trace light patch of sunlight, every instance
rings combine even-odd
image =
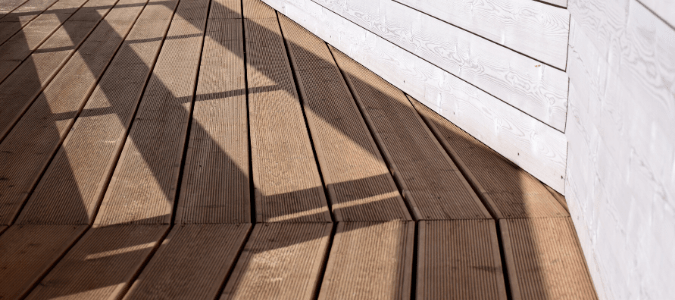
[[[342,209],[355,206],[363,205],[380,201],[389,199],[394,198],[398,196],[398,192],[393,191],[395,192],[391,192],[364,198],[346,202],[334,204],[332,207],[334,209]]]
[[[93,299],[97,296],[99,296],[106,293],[106,291],[113,289],[124,284],[123,282],[118,284],[113,284],[101,287],[89,289],[88,290],[56,297],[50,298],[49,299],[57,300],[74,299]]]
[[[150,242],[143,244],[135,245],[127,247],[106,251],[87,255],[84,260],[93,260],[123,254],[132,252],[145,249],[154,247],[157,242]]]
[[[313,209],[286,215],[270,218],[268,222],[278,222],[290,220],[307,216],[319,214],[322,214],[328,211],[328,209],[325,205],[324,207],[318,208]]]

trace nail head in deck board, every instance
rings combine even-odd
[[[326,254],[332,227],[332,223],[257,223],[254,228],[232,274],[225,287],[221,300],[240,299],[312,299],[315,295],[321,270]]]
[[[124,142],[134,112],[140,99],[142,91],[150,75],[152,66],[156,58],[178,1],[151,0],[141,13],[122,46],[101,79],[77,120],[28,201],[17,221],[20,224],[90,224],[98,207]]]
[[[289,51],[296,74],[308,123],[325,183],[328,189],[333,211],[338,221],[385,221],[398,219],[412,220],[394,182],[346,85],[325,43],[289,19],[280,15],[279,17],[283,33],[288,42]]]
[[[305,122],[276,16],[274,18],[256,19],[245,19],[245,33],[249,98],[249,114],[253,179],[256,191],[255,204],[257,220],[263,222],[285,221],[302,222],[327,222],[331,220]],[[274,10],[261,4],[255,7],[262,9],[256,15],[265,10]],[[252,0],[245,0],[244,5],[244,16],[247,17],[247,2]]]
[[[319,296],[319,300],[332,299],[409,299],[411,291],[415,222],[392,221],[384,223],[361,222],[339,223],[336,231]]]
[[[180,1],[150,79],[145,91],[109,186],[94,224],[107,225],[124,223],[147,224],[169,224],[174,205],[176,189],[183,153],[198,67],[208,7],[208,0]]]
[[[43,2],[44,5],[42,5],[31,12],[26,14],[22,13],[0,21],[0,43],[4,48],[5,41],[18,39],[24,43],[23,47],[35,48],[55,30],[73,13],[82,5],[87,1],[85,0],[62,0],[58,1],[52,0]],[[59,10],[59,13],[42,13],[49,8],[50,11]],[[44,35],[37,35],[41,33]]]
[[[69,131],[78,113],[85,104],[100,77],[144,6],[123,7],[127,4],[144,4],[146,0],[120,0],[120,7],[114,7],[92,33],[49,85],[44,90],[0,145],[0,159],[6,167],[0,170],[0,176],[8,179],[0,182],[0,201],[4,204],[1,212],[0,223],[6,224],[13,219],[50,160]]]
[[[489,214],[479,199],[412,106],[406,97],[401,91],[342,53],[332,48],[338,66],[343,70],[346,80],[351,87],[357,102],[361,107],[365,118],[370,122],[373,133],[380,141],[381,147],[389,156],[394,175],[400,183],[402,189],[409,193],[411,199],[406,199],[414,210],[420,211],[415,219],[475,219],[490,218]]]
[[[214,299],[227,275],[232,268],[238,253],[244,243],[252,224],[231,224],[227,225],[191,225],[175,226],[166,238],[123,299]]]
[[[30,289],[67,250],[88,227],[84,225],[77,226],[67,225],[13,225],[0,236],[0,285],[0,299],[16,299],[27,293]]]
[[[213,19],[210,14],[207,26],[207,36],[204,45],[189,142],[183,176],[181,192],[177,210],[176,223],[183,224],[247,223],[251,222],[249,174],[249,147],[246,94],[242,23],[241,19]],[[222,4],[213,1],[211,11]]]
[[[493,220],[454,220],[452,221],[420,221],[419,225],[416,299],[507,299],[496,227]]]
[[[570,216],[543,184],[531,175],[432,110],[410,96],[409,98],[412,103],[439,139],[441,143],[458,165],[475,188],[498,219],[506,218],[561,217]]]
[[[0,143],[5,137],[11,128],[39,95],[44,87],[51,81],[61,68],[68,62],[72,55],[82,44],[98,23],[97,21],[82,21],[75,16],[91,14],[91,9],[80,9],[37,49],[58,49],[53,51],[34,53],[28,58],[0,84],[0,106],[4,109],[0,110]],[[108,12],[116,2],[115,0],[91,0],[85,4],[84,8],[93,7],[105,7]],[[103,19],[104,15],[99,15],[99,19]]]
[[[598,299],[576,233],[574,226],[570,218],[538,218],[536,219],[503,219],[499,221],[510,286],[513,299]]]
[[[90,228],[68,253],[57,264],[32,292],[28,295],[27,299],[45,299],[49,298],[70,299],[112,299],[122,297],[121,293],[130,285],[132,279],[157,246],[169,227],[168,225],[118,225],[112,226]]]

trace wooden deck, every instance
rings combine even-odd
[[[113,299],[179,298],[206,299],[593,299],[597,298],[571,220],[560,196],[480,142],[259,0],[0,0],[0,299]]]

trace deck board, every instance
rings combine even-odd
[[[17,0],[19,1],[13,0],[15,1],[7,1],[8,7],[13,7],[10,12],[6,10],[5,12],[0,11],[0,21],[5,23],[15,21],[22,21],[26,22],[31,19],[40,14],[45,9],[57,1],[58,0]]]
[[[95,29],[99,22],[118,0],[89,0],[84,7],[99,7],[99,9],[80,9],[55,32],[32,54],[17,67],[15,71],[0,84],[0,104],[3,108],[0,112],[0,143],[5,138],[9,131],[54,77],[69,60],[74,53],[76,53],[85,40]]]
[[[339,71],[325,42],[284,16],[279,16],[284,37],[287,41],[309,127],[326,188],[337,221],[383,221],[399,219],[411,220],[410,214],[368,129]]]
[[[451,221],[419,221],[419,228],[417,258],[416,299],[507,299],[496,227],[494,220],[453,220]]]
[[[499,221],[503,242],[504,253],[509,274],[509,282],[513,299],[598,299],[571,218],[539,218],[537,219],[503,219]]]
[[[331,48],[338,65],[344,73],[348,83],[386,157],[404,195],[409,204],[416,219],[422,220],[435,219],[473,219],[490,218],[489,214],[455,165],[438,143],[405,96],[401,91],[334,48]]]
[[[17,299],[26,294],[67,250],[86,229],[86,225],[13,225],[0,236],[0,285],[0,299]]]
[[[212,1],[207,27],[198,82],[191,129],[183,177],[181,192],[177,210],[176,223],[182,224],[227,223],[251,223],[251,204],[249,179],[249,146],[243,39],[240,0]],[[225,9],[231,9],[233,13],[225,13]]]
[[[33,192],[17,221],[20,224],[91,224],[126,137],[127,132],[158,53],[163,39],[167,32],[173,13],[178,1],[151,0],[142,12],[115,57],[99,82],[61,147],[58,151]]]
[[[146,261],[149,255],[153,252],[168,229],[169,225],[116,225],[89,229],[85,234],[66,255],[35,288],[26,299],[111,299],[120,297],[130,285],[132,280],[139,269]]]
[[[248,232],[251,228],[251,224],[231,224],[227,225],[185,225],[175,226],[123,299],[215,299],[227,275],[233,267],[238,253],[244,243]]]
[[[570,216],[543,184],[531,175],[450,122],[411,97],[409,98],[422,117],[425,118],[431,130],[435,132],[441,143],[448,152],[455,160],[466,175],[467,180],[471,182],[497,218],[559,217]]]
[[[127,223],[142,224],[170,224],[172,216],[179,173],[185,145],[189,119],[192,105],[209,1],[205,0],[180,1],[152,74],[142,99],[117,165],[95,221],[97,226]]]
[[[20,6],[28,0],[6,0],[1,2],[0,3],[0,20],[7,14],[14,10]]]
[[[85,0],[55,0],[43,2],[45,4],[35,8],[29,12],[25,12],[14,14],[7,18],[0,18],[0,45],[2,45],[10,39],[14,39],[18,36],[25,35],[26,37],[30,36],[28,26],[32,26],[39,23],[51,23],[60,21],[59,25],[64,21],[63,17],[68,17],[79,7],[87,1]],[[64,9],[64,14],[44,13],[48,9],[52,11]],[[27,38],[24,43],[28,45],[32,45]],[[73,10],[73,3],[80,3],[80,5],[76,5]],[[38,39],[33,39],[31,42],[36,43]]]
[[[243,13],[245,18],[245,45],[247,53],[247,75],[249,99],[249,116],[253,180],[255,187],[256,222],[292,221],[297,222],[329,222],[331,219],[322,185],[288,59],[275,11],[258,0],[244,0]]]
[[[40,95],[26,113],[0,145],[0,160],[5,167],[0,172],[0,176],[8,179],[0,183],[3,207],[0,218],[0,223],[7,224],[13,219],[41,174],[65,137],[103,72],[144,6],[114,7],[106,16],[105,22],[96,28],[83,44],[78,53],[73,56],[55,78]],[[146,0],[121,0],[119,4],[143,4]]]
[[[256,224],[231,276],[224,289],[221,300],[240,299],[311,299],[315,297],[321,269],[327,252],[329,238],[332,230],[332,223],[300,223],[278,222],[276,223],[260,223]]]
[[[318,300],[335,299],[409,299],[411,292],[412,268],[415,226],[414,222],[393,221],[384,223],[359,222],[339,223],[334,238]]]

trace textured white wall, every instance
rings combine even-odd
[[[570,89],[567,126],[568,150],[566,197],[598,291],[607,299],[673,299],[675,295],[675,29],[663,20],[674,20],[675,10],[654,11],[662,15],[658,17],[640,2],[633,0],[570,0],[568,8],[572,16],[568,62]],[[655,7],[667,7],[664,1],[648,0]]]

